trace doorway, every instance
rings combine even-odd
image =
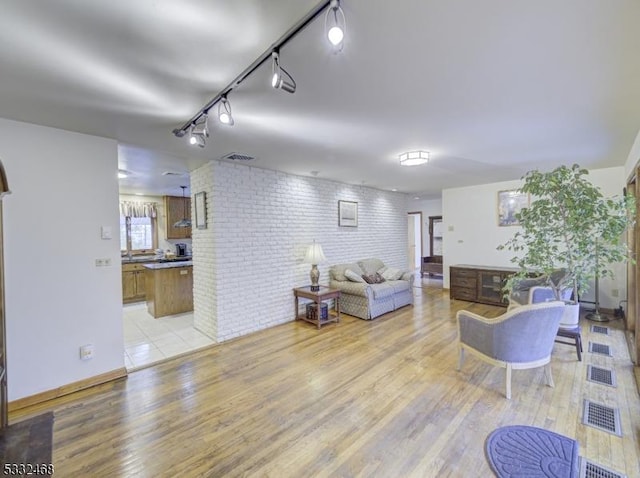
[[[408,266],[411,271],[420,270],[423,253],[423,241],[422,218],[422,212],[408,212]]]
[[[634,196],[636,204],[636,221],[634,226],[628,229],[627,236],[627,242],[632,258],[636,261],[635,265],[631,260],[627,264],[627,308],[625,320],[625,325],[630,334],[630,354],[632,360],[637,367],[640,363],[640,294],[638,288],[640,276],[640,265],[637,261],[640,256],[640,184],[638,181],[640,173],[640,166],[637,166],[632,177],[627,181],[626,193]]]

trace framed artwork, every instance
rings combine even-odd
[[[358,203],[356,202],[338,200],[339,226],[346,227],[358,227]]]
[[[520,225],[515,215],[518,213],[524,208],[528,207],[530,202],[530,197],[528,193],[523,193],[519,190],[506,190],[498,192],[498,226],[515,226]]]
[[[207,229],[206,204],[206,192],[200,192],[195,194],[195,224],[197,229]]]

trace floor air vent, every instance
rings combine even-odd
[[[612,356],[610,348],[610,346],[605,344],[597,343],[593,342],[589,342],[589,352],[608,356]]]
[[[585,400],[584,403],[583,424],[588,425],[606,432],[614,434],[618,436],[622,436],[620,422],[619,413],[617,409],[612,408]]]
[[[609,328],[604,326],[596,325],[591,325],[591,332],[600,334],[609,335]]]
[[[581,457],[580,478],[627,478],[627,475],[622,474],[594,463]]]
[[[593,382],[602,384],[614,387],[616,387],[615,371],[590,365],[587,365],[587,380]]]

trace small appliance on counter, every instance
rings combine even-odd
[[[176,255],[179,257],[186,256],[187,254],[187,244],[183,243],[177,243],[176,246]]]

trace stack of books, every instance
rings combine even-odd
[[[318,320],[318,310],[317,303],[310,303],[306,305],[306,315],[307,319]],[[325,302],[321,304],[320,316],[319,321],[326,321],[328,318],[328,306]]]

